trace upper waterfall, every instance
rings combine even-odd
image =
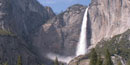
[[[86,31],[87,27],[87,18],[88,8],[86,8],[86,11],[85,11],[82,23],[80,35],[79,41],[77,46],[76,55],[76,56],[80,55],[84,55],[87,51],[87,40],[86,42],[87,38],[87,34],[86,36],[87,29]]]
[[[68,63],[78,55],[85,54],[86,52],[87,47],[86,44],[86,39],[87,35],[86,37],[87,22],[87,14],[88,8],[84,7],[86,6],[79,5],[76,5],[72,6],[72,8],[70,8],[69,7],[68,12],[70,11],[70,13],[72,9],[74,9],[73,12],[81,11],[80,15],[79,13],[77,18],[77,16],[71,16],[71,17],[76,19],[79,21],[74,21],[76,24],[73,25],[77,25],[72,29],[75,29],[75,27],[79,30],[79,25],[83,25],[80,27],[81,29],[80,33],[81,31],[80,36],[81,37],[76,36],[78,37],[74,39],[78,40],[76,39],[79,38],[79,44],[75,45],[77,47],[75,50],[75,47],[72,47],[70,48],[71,45],[64,45],[69,47],[67,47],[63,50],[62,48],[61,51],[66,51],[64,55],[63,53],[63,55],[55,52],[50,52],[46,53],[46,58],[53,61],[56,59],[54,58],[58,58],[59,62],[65,63],[69,64]],[[73,55],[69,53],[68,54],[68,50],[73,51],[77,50],[77,51],[73,53]],[[77,43],[77,41],[75,42],[70,43],[70,44]],[[80,35],[77,33],[75,34],[74,35],[74,36],[77,35]],[[76,10],[76,11],[74,10],[78,8],[80,10]],[[68,17],[66,18],[71,18],[67,16],[64,18]],[[71,39],[71,35],[69,38],[67,37],[69,39]],[[69,13],[66,14],[71,15]],[[60,18],[58,15],[59,18],[57,19],[61,19]],[[72,21],[68,21],[71,22],[72,22]],[[51,23],[47,24],[48,25]],[[83,14],[85,15],[82,15]]]

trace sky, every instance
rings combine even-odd
[[[76,4],[89,5],[89,3],[92,1],[90,0],[37,0],[44,6],[50,6],[53,10],[55,13],[59,13],[66,10],[69,6]]]

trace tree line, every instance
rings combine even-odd
[[[90,54],[91,54],[90,58],[90,62],[89,65],[114,65],[111,58],[111,55],[108,49],[106,49],[105,54],[103,59],[100,54],[97,54],[96,50],[94,48],[92,49]],[[120,59],[117,63],[117,65],[122,65],[121,61]],[[130,65],[130,61],[128,61],[126,65]]]
[[[99,55],[94,48],[93,48],[90,53],[90,60],[89,65],[114,65],[111,58],[111,55],[108,49],[106,49],[104,57],[102,57],[100,53]],[[23,65],[22,62],[21,56],[18,56],[17,60],[17,64],[15,65]],[[54,59],[54,64],[52,65],[64,65],[64,64],[59,62],[57,56],[55,60]],[[117,64],[118,65],[122,65],[121,61],[119,60]],[[8,65],[8,62],[4,62],[6,63],[0,64],[1,65]],[[126,65],[130,65],[130,61],[128,61]],[[44,65],[43,63],[42,65]]]

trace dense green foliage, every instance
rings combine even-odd
[[[91,51],[90,64],[88,65],[96,65],[97,61],[97,54],[95,50],[96,49],[92,49]]]
[[[103,61],[100,55],[98,55],[98,57],[96,65],[102,65]]]
[[[17,65],[22,65],[22,61],[21,56],[18,56],[17,63]]]
[[[104,49],[108,49],[112,55],[116,54],[124,58],[125,59],[130,59],[130,48],[129,50],[130,46],[130,42],[129,38],[130,34],[129,36],[130,33],[130,30],[126,31],[125,33],[117,35],[112,38],[108,40],[104,40],[100,41],[96,47],[96,49],[97,53],[101,53],[103,56],[105,52]]]
[[[113,63],[111,59],[111,56],[108,50],[106,50],[104,62],[104,65],[113,65]]]

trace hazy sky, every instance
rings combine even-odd
[[[50,6],[56,14],[57,13],[58,13],[65,10],[70,6],[74,4],[78,4],[87,5],[92,1],[90,0],[38,0],[42,5],[46,6]]]

